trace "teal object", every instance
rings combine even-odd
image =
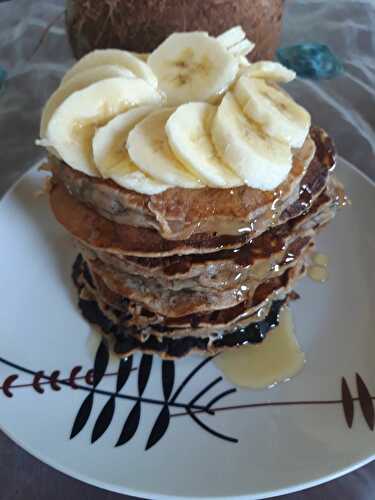
[[[7,77],[7,73],[5,69],[4,68],[0,66],[0,94],[2,93],[5,87],[5,82]]]
[[[343,73],[343,66],[341,61],[335,56],[327,45],[316,43],[304,43],[277,49],[277,56],[280,62],[285,66],[295,71],[297,75],[303,78],[320,79],[328,79],[336,77]]]

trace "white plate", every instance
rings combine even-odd
[[[105,376],[95,389],[110,393],[90,395],[91,386],[83,378],[76,381],[84,389],[76,389],[53,381],[68,378],[73,367],[82,366],[78,376],[85,375],[92,365],[100,340],[81,317],[76,306],[76,294],[69,277],[75,254],[70,239],[49,213],[46,197],[34,198],[44,176],[33,169],[6,195],[0,205],[0,292],[1,296],[0,375],[0,426],[15,442],[51,466],[76,478],[110,490],[148,498],[262,498],[301,489],[337,477],[371,460],[375,453],[375,437],[373,431],[373,401],[375,397],[375,276],[373,264],[375,252],[375,193],[373,184],[345,161],[340,159],[336,172],[349,192],[353,205],[340,212],[319,240],[319,249],[330,258],[330,280],[324,286],[306,279],[297,287],[303,298],[293,305],[297,334],[307,357],[306,367],[299,376],[270,390],[259,391],[237,390],[214,404],[212,408],[246,407],[215,411],[215,415],[195,413],[205,429],[186,412],[187,406],[202,390],[221,374],[210,361],[189,381],[174,401],[165,406],[161,380],[161,361],[154,357],[148,382],[146,363],[141,371],[146,381],[141,403],[136,409],[138,369],[132,371],[120,394],[135,398],[109,397],[116,389],[116,375]],[[203,359],[195,356],[175,363],[174,394],[181,382]],[[195,411],[232,386],[223,379],[195,402]],[[90,416],[76,437],[70,439],[73,423],[85,398],[81,416]],[[107,431],[92,444],[93,428],[103,430],[103,418],[97,419],[107,400]],[[342,402],[342,376],[353,398],[353,422],[350,429],[350,397],[346,399],[347,417]],[[366,390],[360,391],[364,409],[358,400],[358,372],[372,396],[366,403]],[[123,446],[114,447],[131,410],[126,429],[129,440]],[[118,372],[118,361],[111,359],[105,373]],[[32,374],[40,370],[53,379],[51,383]],[[208,430],[239,440],[235,442],[222,439]],[[105,368],[105,351],[98,356],[101,367]],[[157,443],[145,451],[147,441],[158,439]],[[133,368],[141,365],[138,354],[133,361]],[[164,368],[173,371],[173,362]],[[110,411],[115,399],[113,418]],[[13,396],[7,398],[7,387]]]

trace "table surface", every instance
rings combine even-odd
[[[339,78],[318,83],[299,79],[289,86],[291,93],[312,112],[313,121],[323,127],[334,137],[340,154],[356,165],[370,177],[375,179],[375,133],[374,129],[375,117],[374,93],[375,83],[375,34],[372,28],[375,24],[375,4],[371,1],[342,0],[335,2],[312,0],[286,1],[282,46],[307,41],[326,42],[344,62],[345,74]],[[0,196],[30,166],[43,157],[43,152],[33,145],[37,134],[41,107],[58,83],[65,69],[73,62],[65,35],[62,0],[14,0],[5,3],[0,2],[0,64],[9,72],[6,87],[0,98]],[[0,500],[46,500],[79,499],[102,500],[128,497],[101,490],[63,475],[29,455],[0,432]],[[301,492],[280,497],[285,500],[345,499],[368,500],[374,498],[375,482],[375,461],[357,471],[329,483]],[[46,27],[53,21],[53,25],[46,35]],[[43,35],[42,44],[38,43]]]

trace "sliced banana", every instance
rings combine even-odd
[[[146,80],[149,84],[155,88],[157,88],[158,84],[157,78],[148,65],[133,53],[118,49],[100,49],[91,52],[79,60],[65,75],[62,81],[64,83],[78,73],[89,68],[105,65],[116,65],[128,69],[138,77]]]
[[[174,153],[177,157],[193,175],[201,178],[206,185],[226,188],[241,185],[243,181],[229,169],[218,156],[211,138],[211,126],[212,120],[218,107],[205,103],[199,103],[189,103],[179,106],[172,114],[166,123],[165,128],[169,143]]]
[[[246,184],[254,188],[265,190],[273,190],[287,177],[292,165],[292,156],[290,147],[286,144],[278,141],[265,133],[261,126],[246,118],[231,92],[228,92],[224,97],[213,120],[212,129],[212,135],[215,146],[223,159],[243,180]]]
[[[92,140],[96,127],[103,125],[116,115],[137,106],[150,104],[155,106],[161,104],[162,99],[160,93],[143,79],[135,78],[124,78],[118,77],[102,80],[92,84],[81,90],[75,92],[65,99],[55,111],[48,124],[45,138],[48,142],[68,165],[89,175],[97,175],[98,173],[92,158]]]
[[[237,25],[227,30],[215,38],[224,46],[224,47],[228,49],[233,46],[237,44],[246,38],[246,34],[241,25]]]
[[[127,165],[130,161],[126,146],[129,133],[133,127],[155,108],[149,106],[142,106],[122,113],[116,116],[103,126],[97,129],[93,138],[92,144],[93,150],[93,159],[99,171],[104,178],[110,177],[112,169],[123,162]]]
[[[160,88],[166,93],[168,104],[176,105],[191,101],[207,101],[226,90],[233,81],[237,74],[239,63],[238,59],[229,53],[227,49],[215,38],[204,32],[191,32],[187,33],[175,33],[168,37],[148,58],[149,65],[158,78]]]
[[[142,171],[158,180],[162,183],[187,188],[197,188],[202,186],[199,180],[191,175],[173,153],[169,145],[168,138],[165,131],[165,126],[168,119],[174,111],[175,108],[165,108],[153,112],[134,127],[129,134],[127,144],[129,155],[132,160]]]
[[[255,44],[246,38],[246,34],[242,27],[239,25],[231,28],[223,33],[217,37],[217,40],[229,51],[233,54],[239,56],[245,56],[253,50],[255,46]]]
[[[70,95],[74,92],[82,89],[95,82],[106,79],[116,77],[135,78],[135,75],[130,71],[119,66],[109,65],[95,67],[89,68],[72,76],[69,80],[64,83],[51,95],[43,109],[40,127],[40,137],[44,137],[45,135],[48,123],[51,117],[59,105]]]
[[[248,60],[246,56],[241,56],[239,59],[240,65],[240,69],[246,70],[251,64],[249,60]]]
[[[143,118],[155,108],[148,106],[142,106],[118,115],[96,131],[92,141],[93,157],[95,164],[103,178],[110,178],[119,185],[142,193],[151,194],[159,193],[170,187],[158,182],[142,172],[131,160],[126,147],[126,143],[130,130]]]
[[[233,55],[237,57],[244,57],[246,56],[254,49],[255,45],[254,43],[247,39],[245,39],[239,43],[229,49],[229,52]]]
[[[132,52],[132,54],[144,62],[148,63],[147,62],[147,60],[149,56],[149,53],[142,53],[136,52]]]
[[[111,179],[119,185],[130,190],[149,195],[153,195],[158,194],[172,187],[172,186],[164,184],[143,173],[135,164],[130,161],[129,165],[125,169],[124,165],[119,166],[119,170],[115,167],[112,171]]]
[[[279,63],[271,61],[259,61],[248,65],[244,74],[249,77],[254,78],[260,78],[265,80],[278,82],[283,83],[287,83],[295,79],[296,73],[289,69]]]
[[[273,84],[259,78],[251,78],[246,75],[244,75],[239,78],[234,87],[234,95],[245,115],[259,124],[266,134],[279,140],[287,143],[291,146],[297,148],[301,147],[305,140],[311,124],[311,119],[309,114],[304,108],[299,105],[285,92]]]

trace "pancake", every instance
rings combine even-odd
[[[293,292],[281,298],[270,303],[266,313],[251,322],[238,324],[233,327],[228,333],[214,331],[209,335],[202,337],[187,335],[183,334],[177,337],[167,335],[159,336],[156,332],[145,335],[138,334],[135,329],[120,325],[103,312],[94,298],[88,294],[79,299],[79,307],[85,319],[107,336],[114,342],[113,350],[121,356],[128,356],[138,351],[150,354],[157,354],[165,359],[172,359],[179,358],[192,353],[197,353],[213,355],[226,349],[236,347],[244,344],[261,342],[272,328],[278,324],[278,317],[281,307],[297,297]],[[73,274],[76,283],[82,290],[82,286],[78,285],[79,279],[77,272],[81,265],[83,260],[77,260]]]
[[[252,300],[244,301],[230,308],[189,315],[177,318],[154,314],[139,303],[132,301],[109,290],[98,275],[92,275],[83,259],[79,257],[74,265],[73,276],[74,281],[80,292],[84,291],[83,297],[93,299],[100,305],[103,312],[111,317],[112,321],[119,322],[126,328],[136,328],[144,335],[153,334],[163,336],[179,336],[183,335],[202,336],[220,330],[228,330],[241,322],[246,324],[257,320],[253,316],[257,314],[259,318],[267,309],[272,301],[290,292],[299,278],[304,275],[306,267],[303,261],[299,262],[292,268],[287,269],[282,275],[267,280],[257,287],[253,295]]]
[[[135,336],[127,334],[110,321],[101,311],[94,300],[80,300],[79,304],[82,314],[87,321],[99,328],[104,335],[111,335],[114,342],[114,352],[124,357],[129,356],[138,351],[148,354],[157,354],[164,359],[176,359],[194,353],[209,355],[214,355],[227,349],[251,343],[255,344],[263,341],[265,337],[278,323],[280,310],[286,303],[288,299],[274,301],[267,316],[262,320],[243,328],[239,327],[235,331],[214,339],[193,337],[189,336],[180,338],[158,337],[151,335],[143,342]]]
[[[76,238],[90,247],[105,250],[115,254],[152,257],[213,252],[221,248],[236,248],[249,241],[250,237],[245,234],[234,236],[214,236],[201,233],[193,236],[187,240],[174,241],[163,239],[156,231],[145,228],[140,228],[123,224],[117,224],[96,213],[93,209],[75,199],[61,183],[52,183],[49,194],[51,208],[56,218],[61,225]]]
[[[108,339],[115,353],[126,357],[138,351],[168,359],[177,359],[192,353],[211,355],[246,344],[262,342],[278,323],[281,308],[299,296],[292,290],[311,264],[317,234],[334,217],[337,207],[345,201],[342,187],[332,173],[335,166],[335,150],[331,139],[321,128],[311,127],[311,115],[291,99],[278,84],[292,80],[295,75],[282,66],[263,62],[247,71],[240,53],[248,41],[238,25],[221,39],[241,37],[242,42],[223,44],[232,56],[221,59],[222,72],[216,72],[206,88],[172,88],[157,68],[165,55],[161,50],[147,73],[147,65],[133,67],[136,79],[130,80],[126,74],[103,70],[74,83],[72,77],[81,69],[74,66],[62,80],[63,91],[53,94],[43,110],[38,144],[48,150],[48,160],[41,168],[49,173],[45,187],[54,216],[70,235],[79,252],[73,266],[72,277],[78,293],[78,305],[83,317]],[[210,44],[224,54],[223,45],[211,38]],[[104,51],[99,58],[110,61],[114,54]],[[197,90],[202,94],[199,103],[190,98]],[[97,54],[90,54],[86,64],[95,64]],[[164,107],[173,101],[182,104],[170,108]],[[212,95],[217,106],[210,105]]]
[[[160,287],[168,291],[177,291],[192,289],[202,292],[210,292],[230,290],[245,284],[250,280],[260,281],[264,279],[278,267],[291,262],[294,256],[298,256],[306,243],[306,239],[312,239],[315,231],[302,229],[297,232],[285,235],[285,238],[268,238],[270,246],[262,248],[255,243],[262,236],[238,249],[221,251],[214,254],[203,254],[201,259],[192,259],[195,255],[182,256],[172,264],[165,268],[161,267],[166,262],[143,264],[142,260],[165,260],[161,259],[141,259],[135,263],[131,261],[119,258],[105,251],[95,251],[82,244],[78,244],[79,249],[86,261],[92,262],[94,267],[96,262],[99,270],[103,269],[104,275],[108,273],[114,274],[125,283],[135,278],[141,280],[138,286],[143,287],[149,284],[155,287]]]
[[[88,176],[61,162],[51,161],[51,169],[55,179],[63,184],[76,199],[93,208],[98,213],[115,223],[156,230],[164,239],[173,240],[188,239],[198,233],[215,233],[219,235],[238,235],[239,231],[249,232],[254,236],[262,232],[272,216],[276,216],[298,198],[301,180],[316,150],[313,140],[308,137],[303,147],[295,152],[292,168],[287,178],[274,192],[255,189],[245,185],[231,189],[209,188],[193,189],[171,188],[157,195],[147,195],[128,190],[119,186],[112,181]]]
[[[315,128],[311,128],[310,135],[316,146],[315,154],[310,165],[305,174],[300,186],[300,190],[298,199],[282,212],[280,216],[279,222],[283,222],[300,215],[310,208],[316,195],[319,195],[324,189],[329,173],[333,171],[335,167],[335,151],[333,143],[330,137],[321,129]]]
[[[113,254],[104,250],[93,249],[82,243],[78,244],[80,252],[88,259],[98,259],[115,271],[121,273],[128,273],[145,278],[157,279],[161,286],[166,288],[179,289],[185,286],[179,281],[188,282],[192,285],[210,289],[215,288],[223,289],[228,283],[245,281],[254,278],[259,280],[286,256],[295,252],[294,245],[298,245],[298,240],[306,236],[313,235],[313,228],[323,222],[333,217],[337,197],[340,196],[340,188],[332,176],[326,189],[316,200],[308,212],[279,226],[271,228],[258,237],[239,248],[206,254],[176,256],[156,258],[136,257]]]
[[[221,289],[206,288],[199,286],[188,280],[179,281],[180,289],[167,288],[155,279],[132,275],[128,273],[115,271],[98,260],[88,260],[87,263],[92,274],[101,278],[107,288],[119,295],[140,303],[153,313],[173,317],[178,317],[200,312],[217,310],[232,307],[245,300],[250,301],[257,287],[266,279],[283,274],[285,270],[296,265],[300,260],[305,258],[312,235],[300,239],[294,246],[293,254],[288,259],[288,253],[267,273],[258,279],[254,278],[245,280],[239,280],[227,283]]]
[[[75,263],[73,277],[79,292],[79,306],[85,318],[113,337],[115,352],[125,356],[138,350],[168,358],[176,358],[195,352],[212,354],[244,343],[260,341],[273,326],[279,309],[293,294],[294,285],[305,274],[307,263],[314,248],[314,236],[333,216],[343,192],[341,185],[330,174],[334,165],[333,144],[321,129],[311,129],[310,135],[316,145],[313,160],[307,159],[307,151],[295,155],[291,175],[280,188],[277,195],[244,187],[229,190],[205,188],[200,190],[172,188],[159,195],[148,196],[126,190],[109,181],[88,177],[62,164],[52,166],[53,176],[49,193],[51,207],[57,219],[74,237],[82,254]],[[246,232],[238,232],[248,217]],[[203,204],[211,208],[209,212],[203,210]],[[198,217],[204,217],[200,225]],[[187,239],[175,239],[184,235]]]
[[[200,233],[194,234],[187,240],[166,240],[155,230],[142,227],[137,227],[126,224],[118,224],[100,215],[94,210],[71,195],[63,184],[55,178],[50,190],[50,204],[57,220],[74,236],[90,247],[97,249],[102,249],[114,254],[144,257],[163,257],[173,255],[181,255],[209,253],[225,248],[229,249],[238,248],[262,233],[271,225],[277,225],[277,218],[274,213],[268,213],[267,221],[263,220],[262,227],[254,225],[251,231],[233,235],[223,235],[219,236],[215,233]],[[300,186],[301,198],[297,200],[293,210],[289,207],[294,218],[307,211],[323,190],[328,178],[328,174],[333,164],[333,158],[328,147],[324,154],[320,152],[323,142],[309,166]],[[280,215],[285,223],[290,218],[284,208]],[[224,193],[232,190],[219,190]],[[184,189],[187,193],[191,191]]]

